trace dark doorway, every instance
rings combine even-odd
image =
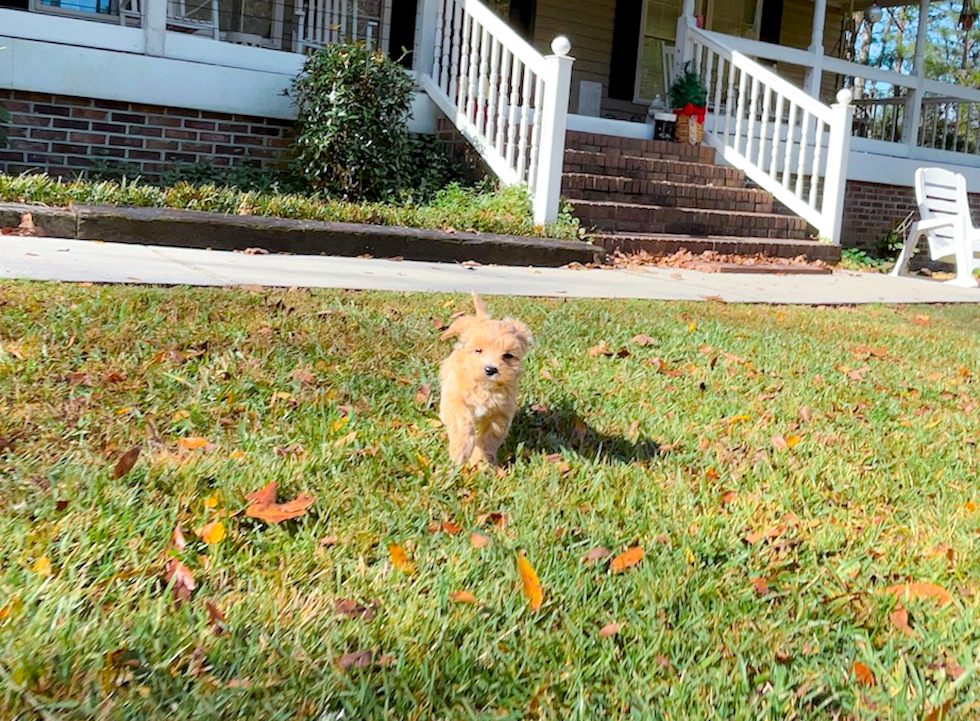
[[[390,38],[388,52],[389,56],[407,68],[411,68],[415,66],[412,50],[414,44],[416,16],[418,0],[392,0],[390,23]]]
[[[536,5],[536,0],[511,0],[509,7],[509,17],[510,25],[525,39],[529,41],[532,40],[534,20]]]
[[[764,0],[761,13],[760,32],[760,41],[777,44],[780,42],[781,28],[783,9],[783,0]]]
[[[617,0],[615,6],[612,50],[610,61],[610,73],[608,91],[610,98],[633,101],[639,48],[639,29],[641,25],[643,0]]]

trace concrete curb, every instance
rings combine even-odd
[[[17,227],[23,213],[31,212],[35,223],[48,236],[72,239],[224,250],[259,248],[269,252],[305,255],[400,257],[410,260],[442,262],[476,261],[483,264],[556,267],[573,262],[588,263],[601,260],[605,253],[602,249],[584,242],[492,234],[454,233],[414,228],[249,216],[236,216],[188,210],[76,205],[67,209],[17,203],[0,203],[0,227]]]

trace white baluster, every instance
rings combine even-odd
[[[756,128],[758,111],[757,107],[758,105],[759,81],[754,76],[751,80],[751,88],[748,123],[748,132],[744,155],[747,159],[751,159],[752,155],[752,150],[756,137]]]
[[[789,116],[787,124],[787,128],[786,145],[782,181],[783,186],[788,190],[792,181],[792,175],[791,170],[792,164],[793,148],[797,147],[795,141],[795,129],[797,114],[797,107],[796,103],[790,103]]]
[[[459,65],[460,70],[459,83],[457,90],[456,107],[460,111],[465,115],[466,103],[466,96],[469,89],[469,39],[472,21],[470,16],[467,12],[463,17],[463,24],[461,36],[462,42],[460,50]]]
[[[519,178],[526,181],[528,138],[528,130],[530,118],[530,96],[533,89],[531,70],[525,65],[521,86],[521,102],[520,125],[518,137],[517,173]]]
[[[449,81],[446,87],[448,97],[453,100],[457,99],[460,76],[459,56],[462,39],[462,34],[463,18],[461,5],[457,0],[453,0],[454,9],[451,38],[451,59],[448,65],[449,71]]]
[[[725,60],[721,55],[713,54],[716,63],[715,72],[715,92],[713,106],[713,110],[712,133],[717,136],[721,119],[721,108],[723,79],[725,64]]]
[[[737,109],[738,103],[735,93],[735,75],[738,70],[731,62],[727,63],[728,84],[727,87],[724,136],[723,146],[730,148],[732,144],[730,140],[732,133],[731,123],[733,114]]]
[[[543,109],[545,102],[544,80],[539,76],[536,81],[535,87],[531,137],[530,144],[530,156],[528,176],[528,185],[535,189],[538,177],[538,166],[540,147],[540,140],[543,122]]]
[[[815,118],[814,129],[814,140],[815,146],[812,170],[810,177],[810,183],[808,203],[811,207],[817,207],[817,195],[818,187],[821,183],[822,174],[821,170],[823,146],[823,139],[825,123],[818,118]]]
[[[468,73],[468,82],[465,107],[467,112],[467,118],[477,125],[476,106],[480,51],[480,39],[482,28],[474,18],[470,28],[470,51]]]
[[[767,84],[762,86],[763,98],[763,103],[762,118],[759,142],[755,164],[761,168],[765,168],[765,151],[767,142],[769,138],[768,134],[769,124],[770,98],[770,90]]]
[[[737,110],[734,143],[733,141],[732,146],[737,153],[742,153],[741,148],[745,117],[747,112],[751,112],[751,108],[747,106],[746,91],[747,75],[745,71],[740,68],[739,75],[739,82],[737,98]]]
[[[799,199],[803,200],[803,185],[809,134],[810,114],[808,110],[803,109],[803,114],[801,120],[801,134],[798,158],[795,194]]]
[[[488,88],[488,104],[486,118],[487,123],[486,132],[487,139],[496,146],[497,112],[501,93],[500,62],[501,45],[497,39],[491,40],[492,47]]]
[[[522,62],[514,55],[512,65],[509,120],[507,133],[508,139],[506,151],[506,161],[508,166],[512,168],[516,167],[516,158],[519,105],[520,101],[521,73],[523,66]]]
[[[508,80],[512,63],[514,63],[513,56],[507,48],[503,46],[502,53],[498,91],[499,101],[497,112],[495,148],[500,155],[504,156],[505,135],[507,124],[508,102]]]
[[[487,91],[489,70],[490,52],[489,46],[490,42],[489,32],[483,27],[480,44],[479,77],[477,92],[476,111],[476,124],[482,135],[489,135],[488,129],[489,117],[487,105]]]
[[[784,96],[780,93],[776,92],[776,103],[774,117],[774,121],[773,136],[771,144],[771,151],[768,170],[770,178],[776,180],[779,163],[780,154],[786,152],[786,143],[784,143],[782,136],[785,125],[783,121]]]

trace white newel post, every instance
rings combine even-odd
[[[682,73],[686,63],[694,59],[693,41],[689,38],[688,29],[696,26],[695,9],[695,0],[684,0],[681,14],[678,18],[675,42],[675,66],[678,73]]]
[[[413,65],[419,78],[425,75],[432,75],[435,66],[434,57],[436,42],[436,33],[441,32],[442,28],[437,28],[437,21],[441,16],[439,7],[443,0],[422,0],[422,23],[419,31],[418,48],[418,54],[414,59]]]
[[[847,169],[852,131],[854,108],[851,104],[852,94],[849,89],[842,89],[837,94],[838,103],[831,105],[833,113],[828,143],[828,150],[821,211],[824,227],[818,229],[821,234],[828,237],[833,244],[840,245],[847,176]]]
[[[554,222],[558,215],[565,147],[566,130],[571,81],[571,71],[574,59],[567,56],[572,46],[566,37],[558,36],[551,42],[552,55],[545,57],[548,73],[544,85],[545,89],[542,108],[540,146],[536,182],[533,191],[533,218],[536,225]]]
[[[148,55],[161,57],[165,56],[165,44],[168,0],[141,0],[141,6],[143,10],[142,24],[145,42],[145,53]]]

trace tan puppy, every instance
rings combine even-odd
[[[525,324],[512,319],[497,320],[489,318],[483,301],[473,292],[476,315],[459,317],[441,334],[442,339],[458,336],[459,340],[452,352],[442,363],[440,369],[441,393],[439,414],[448,432],[450,457],[457,464],[496,464],[498,450],[506,436],[518,406],[518,383],[522,370],[522,360],[532,343],[532,334]]]

